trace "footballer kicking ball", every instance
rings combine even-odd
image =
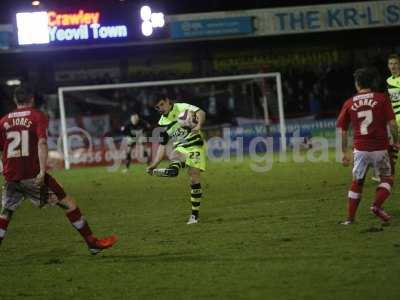
[[[182,127],[189,128],[194,128],[197,124],[196,113],[190,110],[186,110],[182,112],[178,115],[177,123]]]

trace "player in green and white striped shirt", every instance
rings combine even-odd
[[[391,74],[386,81],[387,86],[387,90],[394,112],[396,116],[396,121],[399,126],[400,124],[400,56],[397,54],[391,54],[388,58],[388,68]],[[394,147],[390,147],[389,151],[391,162],[393,173],[395,169],[395,165],[397,158],[398,154],[398,150]],[[379,182],[380,180],[379,176],[373,174],[372,180]]]
[[[388,57],[388,66],[390,73],[391,71],[391,76],[387,78],[386,82],[388,91],[393,108],[396,115],[396,120],[399,125],[400,123],[400,56],[396,54],[393,54]]]
[[[187,224],[194,224],[198,222],[200,204],[202,196],[202,191],[200,179],[201,172],[206,170],[206,149],[205,144],[201,130],[205,120],[205,112],[198,107],[185,103],[173,103],[167,95],[159,95],[157,103],[155,107],[162,115],[158,123],[163,129],[160,144],[153,162],[147,167],[147,172],[152,175],[167,177],[176,177],[179,173],[180,169],[187,167],[191,185],[190,187],[191,197],[190,199],[192,211]],[[166,168],[157,169],[157,167],[164,157],[166,153],[166,147],[169,141],[173,141],[173,152],[170,165]],[[192,128],[183,126],[179,119],[182,114],[192,114],[195,119]]]
[[[387,84],[387,89],[393,109],[395,113],[396,117],[396,121],[399,126],[400,124],[400,56],[397,54],[393,54],[388,57],[388,68],[391,74],[391,76],[387,78],[386,82]],[[393,172],[394,174],[395,166],[396,162],[399,151],[394,147],[390,147],[389,151],[391,162]]]

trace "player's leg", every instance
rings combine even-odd
[[[178,147],[171,157],[174,159],[168,167],[163,169],[153,169],[153,175],[169,177],[174,177],[178,176],[180,170],[187,166],[188,168],[188,174],[190,178],[190,186],[191,196],[190,200],[192,208],[191,214],[187,223],[188,224],[194,224],[198,222],[200,204],[202,196],[202,189],[200,181],[200,175],[202,171],[205,171],[206,167],[206,156],[204,147],[197,147],[195,146],[190,148]]]
[[[151,161],[151,154],[150,156],[151,151],[147,148],[145,144],[143,144],[142,143],[141,148],[143,152],[143,154],[142,152],[144,158],[146,159],[146,163],[149,164]]]
[[[187,224],[194,224],[198,222],[199,217],[199,213],[202,196],[202,190],[200,176],[201,178],[201,170],[197,168],[192,167],[188,167],[188,174],[190,178],[190,192],[191,196],[190,200],[191,204],[191,215],[188,220]]]
[[[351,185],[348,192],[347,216],[347,220],[343,223],[347,223],[350,224],[354,222],[359,204],[361,200],[362,191],[364,183],[364,179],[359,180],[355,178],[353,178]]]
[[[66,194],[64,190],[60,185],[54,178],[47,174],[46,173],[45,182],[45,186],[51,191],[50,196],[51,197],[47,199],[49,203],[55,203],[64,210],[67,218],[71,224],[80,234],[83,238],[87,244],[92,254],[96,254],[102,250],[111,247],[117,240],[115,236],[105,237],[107,238],[98,239],[94,236],[90,227],[87,221],[82,214],[74,199]]]
[[[190,182],[191,198],[190,197],[192,211],[187,224],[194,224],[198,222],[199,216],[199,212],[202,196],[202,189],[200,177],[201,177],[201,172],[206,170],[206,154],[205,147],[195,147],[197,146],[187,149],[186,158],[186,164],[188,167],[188,174],[190,178]]]
[[[132,149],[133,148],[129,147],[126,155],[126,168],[129,169],[131,162],[132,156],[131,158]]]
[[[6,234],[8,226],[11,220],[12,216],[14,212],[23,200],[23,195],[20,191],[18,183],[14,182],[6,182],[3,189],[2,196],[2,206],[0,212],[0,244],[1,244]]]
[[[388,152],[391,169],[392,176],[396,175],[395,174],[395,168],[398,157],[399,150],[394,147],[391,144],[388,149]],[[381,182],[381,179],[379,174],[377,174],[377,172],[374,168],[373,173],[373,175],[372,180],[376,182]]]
[[[174,160],[173,162],[172,160],[168,167],[164,168],[160,168],[154,169],[152,174],[156,176],[163,177],[176,177],[178,176],[181,169],[185,168],[185,163],[177,160]]]
[[[127,172],[128,168],[129,169],[131,163],[132,155],[131,157],[133,146],[130,144],[127,149],[126,153],[125,162],[125,169],[123,169],[123,172]]]
[[[186,166],[185,159],[186,161],[186,155],[180,152],[176,151],[174,151],[171,155],[171,161],[167,168],[160,168],[154,169],[152,174],[156,176],[163,177],[177,177],[179,174],[180,170],[185,168]]]
[[[344,225],[348,225],[353,223],[355,219],[358,207],[361,200],[363,186],[366,173],[368,168],[369,162],[368,152],[362,151],[354,151],[353,160],[354,160],[354,164],[352,172],[353,174],[353,178],[348,192],[347,209],[347,220],[342,223]]]
[[[9,223],[11,219],[12,213],[12,211],[8,210],[3,207],[1,210],[0,215],[0,245],[5,237]]]
[[[0,246],[2,242],[2,241],[5,237],[5,235],[7,231],[8,225],[10,221],[10,217],[8,216],[8,212],[2,211],[0,215]]]
[[[388,149],[388,152],[390,160],[391,170],[392,176],[396,175],[395,174],[396,165],[398,157],[399,151],[397,148],[392,145],[390,145]],[[399,135],[400,133],[400,115],[396,115],[396,122],[398,126],[399,130]],[[393,138],[391,136],[390,139],[391,143],[393,142]]]
[[[371,211],[379,218],[384,222],[388,222],[391,217],[388,213],[383,210],[382,206],[387,199],[389,198],[394,181],[393,179],[392,162],[387,151],[374,151],[374,168],[376,173],[380,174],[380,183],[376,190],[374,201],[371,207]]]
[[[90,227],[87,221],[81,212],[74,199],[68,195],[57,203],[57,205],[64,209],[68,219],[72,225],[80,234],[84,239],[89,249],[92,254],[97,254],[102,250],[111,247],[116,243],[117,239],[114,235],[107,237],[99,239],[94,236]]]
[[[390,159],[391,171],[392,174],[390,175],[394,176],[395,174],[395,170],[396,164],[398,157],[399,150],[395,147],[391,145],[390,145],[388,149],[389,159]],[[381,182],[381,179],[378,173],[377,175],[375,170],[374,169],[374,174],[372,178],[372,180],[377,182]],[[396,117],[397,125],[400,126],[400,117],[398,114]],[[392,139],[391,137],[391,141],[392,143]]]
[[[395,174],[395,170],[396,164],[398,157],[399,150],[392,146],[390,146],[388,151],[389,155],[391,168],[391,172],[394,177]]]

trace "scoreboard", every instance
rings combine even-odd
[[[16,13],[15,25],[18,39],[17,44],[22,47],[31,46],[41,47],[52,46],[87,45],[113,42],[117,43],[141,41],[151,38],[163,38],[167,37],[167,32],[163,28],[165,23],[163,13],[159,12],[152,12],[151,7],[145,6],[139,10],[119,9],[92,9],[84,8],[42,11],[20,12]],[[147,13],[144,18],[143,11]]]

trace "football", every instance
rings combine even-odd
[[[196,126],[197,122],[196,117],[196,113],[190,110],[185,110],[178,115],[178,119],[177,120],[181,127],[192,128]]]

